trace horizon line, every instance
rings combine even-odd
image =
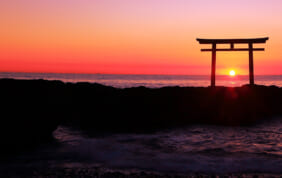
[[[16,72],[4,71],[0,71],[0,73],[11,73],[28,74],[68,74],[85,75],[144,75],[144,76],[148,75],[171,76],[210,76],[210,74],[143,74],[125,73],[79,73],[73,72],[75,73],[67,72],[33,72]],[[255,76],[281,76],[282,74],[255,74]],[[247,76],[250,74],[236,74],[236,76]],[[227,74],[218,74],[215,76],[230,76]]]

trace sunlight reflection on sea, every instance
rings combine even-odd
[[[74,83],[79,82],[83,82],[98,83],[110,86],[121,88],[134,87],[143,86],[151,88],[156,88],[168,86],[177,86],[184,87],[188,86],[199,87],[206,87],[210,85],[210,76],[206,75],[142,75],[124,75],[102,74],[66,74],[44,73],[0,73],[0,78],[30,79],[60,80],[64,82],[72,82]],[[229,86],[233,87],[237,86],[241,86],[250,82],[248,76],[242,76],[238,75],[234,77],[226,76],[221,75],[216,77],[216,86]],[[255,83],[261,85],[274,85],[282,87],[282,75],[273,75],[271,76],[255,76]]]

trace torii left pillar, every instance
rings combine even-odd
[[[211,72],[212,70],[211,75],[211,86],[215,86],[216,69],[216,43],[213,43],[212,46],[212,61]]]

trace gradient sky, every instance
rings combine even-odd
[[[282,0],[277,0],[1,0],[0,5],[0,72],[47,72],[70,73],[102,73],[135,74],[210,74],[211,53],[201,53],[200,49],[207,46],[197,44],[196,38],[221,38],[270,37],[266,44],[255,46],[267,48],[265,52],[258,52],[254,53],[255,74],[282,74]],[[230,69],[234,69],[240,74],[248,74],[248,52],[232,52],[230,53],[219,53],[217,60],[217,74],[227,74]]]

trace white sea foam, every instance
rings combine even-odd
[[[282,150],[281,137],[282,133],[281,126],[282,122],[278,119],[267,123],[263,123],[252,127],[234,127],[212,126],[191,126],[186,128],[163,131],[151,134],[117,134],[100,137],[87,137],[61,126],[53,135],[62,143],[61,152],[56,153],[66,153],[72,157],[68,162],[64,162],[61,166],[67,166],[76,165],[78,159],[82,165],[88,164],[101,165],[111,168],[130,168],[166,172],[180,172],[184,173],[193,172],[226,173],[231,172],[258,172],[281,173],[282,161]]]

